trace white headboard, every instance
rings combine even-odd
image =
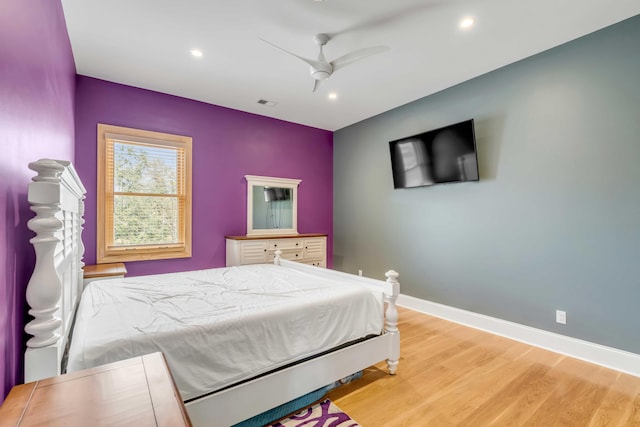
[[[25,383],[61,374],[64,351],[82,289],[83,277],[83,266],[82,257],[84,253],[81,237],[84,208],[84,200],[86,192],[72,164],[67,161],[42,159],[29,164],[29,168],[37,172],[28,189],[28,199],[31,209],[37,215],[28,222],[28,227],[37,234],[30,241],[34,247],[36,255],[35,267],[27,287],[26,298],[30,307],[29,314],[35,318],[25,326],[25,331],[32,336],[28,341],[25,356]]]

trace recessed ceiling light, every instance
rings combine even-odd
[[[468,29],[474,26],[475,22],[475,19],[472,17],[465,17],[460,21],[459,26],[462,29]]]
[[[334,92],[332,92],[328,94],[328,98],[332,100],[338,99],[337,98],[337,94]]]
[[[201,50],[197,49],[191,49],[190,54],[191,52],[191,55],[198,58],[203,56],[203,54]]]

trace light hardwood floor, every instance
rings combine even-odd
[[[624,374],[565,356],[406,309],[401,309],[399,327],[401,335],[401,358],[397,375],[389,376],[383,363],[365,370],[361,379],[332,391],[328,397],[364,427],[403,426],[640,426],[640,378]]]

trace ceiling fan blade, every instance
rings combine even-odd
[[[321,82],[323,81],[314,79],[314,82],[312,92],[316,92],[316,91],[319,87]]]
[[[334,71],[335,71],[363,58],[388,51],[390,48],[386,46],[375,46],[357,50],[346,54],[336,59],[330,63]]]
[[[282,48],[268,41],[261,38],[258,39],[261,40],[261,41],[272,46],[273,47],[281,51],[297,58],[303,61],[312,67],[317,68],[319,63],[318,61],[306,58],[293,53]]]

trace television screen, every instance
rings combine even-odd
[[[286,188],[264,187],[265,202],[269,202],[283,200],[290,200],[290,189]]]
[[[395,189],[425,186],[441,183],[475,181],[479,181],[473,119],[390,142],[393,179]]]

